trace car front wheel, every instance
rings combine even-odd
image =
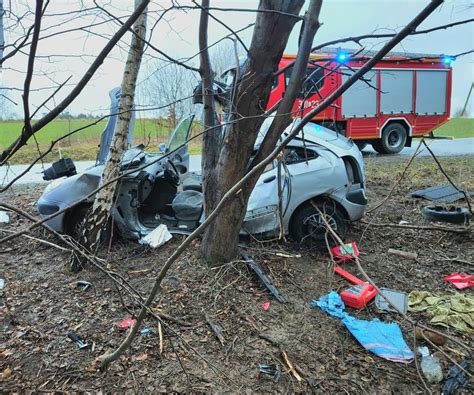
[[[339,236],[343,241],[346,236],[348,229],[348,224],[343,214],[334,201],[328,200],[324,202],[315,202],[314,205],[321,211],[319,212],[311,203],[303,206],[294,213],[290,223],[290,234],[297,242],[306,243],[325,244],[327,230],[326,224],[321,216],[321,213],[326,216],[326,220],[331,227]],[[332,235],[328,232],[328,240],[333,240]]]

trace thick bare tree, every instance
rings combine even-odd
[[[118,176],[120,172],[120,164],[123,154],[127,147],[129,129],[134,100],[136,83],[145,45],[146,21],[146,10],[139,17],[135,23],[133,28],[134,32],[123,75],[121,90],[121,94],[117,126],[111,143],[110,150],[101,179],[101,184],[104,184]],[[90,251],[95,251],[99,244],[100,240],[108,221],[113,203],[114,194],[117,186],[117,181],[108,184],[97,193],[94,202],[85,222],[80,239],[80,243]],[[81,267],[83,258],[73,253],[71,261],[71,269],[76,270]],[[139,0],[136,0],[136,6],[139,6]]]
[[[216,133],[206,133],[203,146],[203,162],[202,169],[206,216],[212,211],[225,193],[249,170],[250,160],[259,129],[265,118],[265,110],[271,89],[273,79],[290,34],[296,22],[300,20],[298,14],[305,1],[286,1],[276,2],[261,0],[259,4],[255,27],[243,75],[237,83],[233,105],[228,121],[232,119],[232,113],[239,114],[239,121],[225,128],[221,145]],[[260,173],[243,185],[241,192],[229,202],[225,214],[218,216],[205,232],[202,245],[203,256],[212,264],[218,264],[232,259],[237,253],[238,237],[250,195]],[[301,61],[300,67],[294,67],[294,87],[286,91],[283,110],[279,115],[278,122],[280,133],[290,121],[291,106],[299,89],[315,33],[319,26],[318,18],[322,0],[311,0],[305,17],[304,32],[306,39],[299,51],[300,58],[306,58]],[[201,23],[200,28],[201,72],[204,96],[204,128],[214,127],[217,123],[212,102],[212,78],[213,74],[207,54],[207,11],[201,12]],[[276,139],[266,139],[264,143],[265,147],[275,147]],[[206,0],[201,3],[204,9],[209,8],[209,2]],[[280,135],[277,130],[274,136]]]

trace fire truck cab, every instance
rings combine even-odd
[[[353,139],[361,147],[370,143],[377,152],[385,154],[399,153],[405,146],[410,146],[413,137],[426,135],[449,119],[452,78],[452,57],[423,54],[397,53],[392,52],[379,62],[331,105],[314,117],[313,121]],[[374,53],[366,52],[362,55],[351,55],[354,50],[325,48],[311,55],[302,89],[294,104],[294,117],[304,116],[338,88],[372,57]],[[286,69],[275,78],[267,108],[271,108],[282,98],[289,80],[295,55],[283,55],[278,68]]]

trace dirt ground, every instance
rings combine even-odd
[[[279,392],[421,393],[425,391],[414,364],[397,364],[380,358],[362,348],[339,321],[309,306],[309,302],[333,290],[341,290],[349,286],[344,280],[328,272],[330,262],[326,249],[300,248],[292,242],[252,242],[247,250],[262,266],[290,303],[279,304],[240,260],[212,270],[198,258],[199,243],[195,243],[171,269],[153,306],[155,312],[165,313],[184,322],[180,324],[164,320],[161,343],[158,321],[151,317],[145,320],[152,333],[137,336],[130,349],[106,371],[95,370],[93,363],[95,358],[118,345],[126,333],[116,325],[132,313],[138,313],[138,307],[126,292],[119,294],[113,282],[100,271],[89,269],[73,275],[64,269],[70,253],[24,237],[0,246],[1,277],[5,279],[5,287],[0,293],[3,314],[0,366],[4,376],[0,386],[4,392],[31,390],[46,392],[98,391],[111,392],[220,392],[259,393]],[[361,252],[361,262],[377,285],[402,291],[423,290],[438,293],[454,292],[453,286],[441,280],[443,276],[456,271],[471,272],[474,254],[472,233],[461,235],[446,232],[370,226],[361,222],[353,224],[348,241],[356,241]],[[364,217],[367,223],[398,223],[403,220],[416,225],[428,225],[420,215],[420,209],[428,202],[407,197],[409,191],[446,182],[431,158],[417,159],[385,205]],[[157,273],[167,257],[180,241],[179,236],[160,249],[152,250],[134,243],[119,241],[106,256],[109,269],[121,274],[144,296],[148,294]],[[408,158],[366,157],[369,207],[375,207],[386,195],[400,174]],[[450,176],[465,188],[474,191],[474,157],[441,159]],[[32,213],[41,188],[24,186],[5,193],[0,198]],[[400,323],[407,344],[413,349],[413,332],[411,324],[395,314],[380,315],[372,303],[360,311],[347,308],[356,317],[367,319],[375,317]],[[258,374],[258,365],[264,363],[278,365],[282,373],[278,382]],[[459,363],[467,351],[454,342],[449,341],[442,349]],[[298,381],[282,360],[281,350],[285,351],[289,360],[303,370],[307,380]],[[450,328],[436,327],[470,346],[474,347],[473,337]],[[93,350],[80,350],[66,336],[71,330],[93,346]],[[417,260],[408,260],[386,253],[389,248],[419,253]],[[20,229],[28,222],[11,213],[12,224],[2,226],[6,230]],[[219,343],[206,320],[206,316],[222,327],[223,341]],[[445,376],[453,363],[438,352]],[[411,319],[427,323],[430,317],[420,313],[409,313]],[[93,286],[85,291],[75,285],[78,280],[88,280]],[[57,241],[38,229],[31,235],[53,242]],[[263,334],[280,344],[280,349],[263,338]],[[266,312],[260,304],[270,300],[270,307]],[[429,385],[431,391],[440,392],[440,385]],[[347,269],[356,273],[355,266],[348,264]],[[463,393],[473,392],[472,384]],[[278,256],[279,252],[293,257]]]

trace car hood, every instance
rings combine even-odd
[[[361,153],[353,141],[334,131],[317,124],[311,123],[307,123],[303,128],[295,137],[294,140],[298,140],[319,145],[325,147],[336,155],[340,157],[351,155],[362,159]],[[262,125],[255,144],[255,149],[258,149],[270,126],[273,118],[267,118]],[[292,131],[301,121],[300,119],[295,119],[285,130],[282,136],[284,138],[288,136]]]

